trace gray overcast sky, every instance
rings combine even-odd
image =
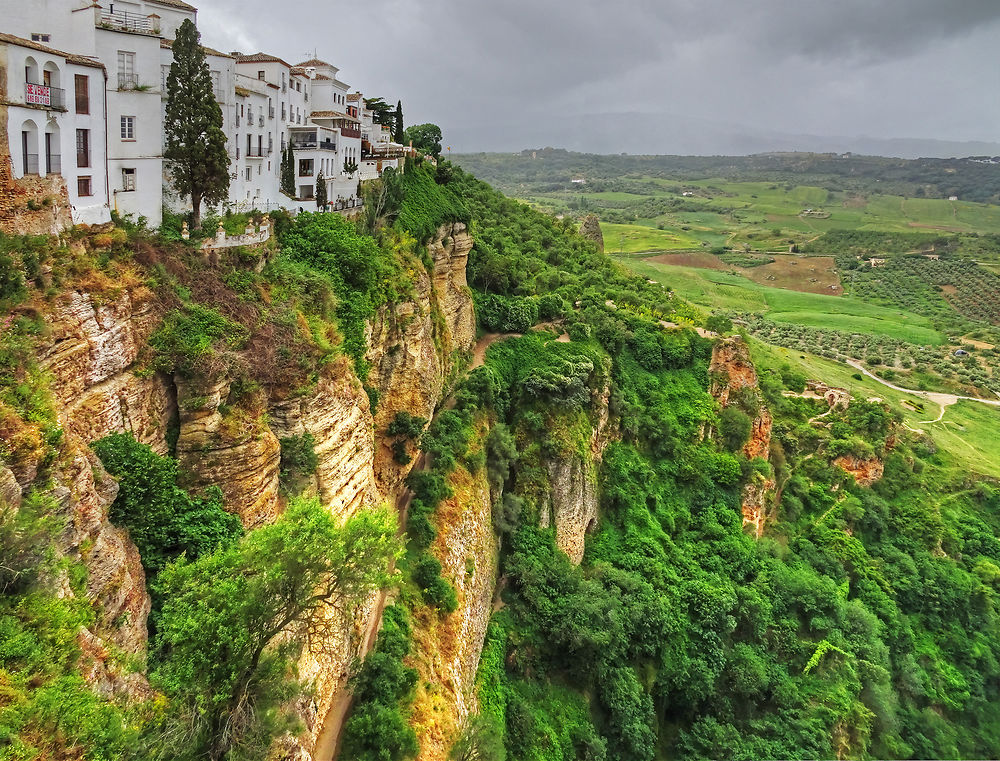
[[[469,148],[484,149],[530,123],[547,144],[560,147],[560,121],[569,115],[633,112],[667,114],[782,133],[1000,141],[1000,0],[519,0],[428,0],[302,1],[279,6],[270,0],[191,0],[199,5],[199,24],[206,44],[225,50],[268,51],[295,63],[313,53],[341,68],[341,78],[370,95],[402,100],[407,124],[430,120],[441,125],[446,136],[475,134],[470,128],[487,125]]]

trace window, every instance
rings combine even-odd
[[[138,80],[135,71],[135,52],[123,51],[119,50],[117,54],[118,72],[118,83],[119,89],[134,89],[138,84]]]
[[[39,42],[46,43],[50,42],[50,34],[46,33],[31,33],[31,40],[35,42]]]
[[[282,72],[281,77],[281,90],[284,94],[287,90],[286,76],[285,72]]]
[[[304,177],[313,176],[314,172],[313,159],[299,159],[299,168],[298,175]]]
[[[77,74],[74,76],[75,98],[75,110],[77,114],[89,114],[89,77],[85,75]]]
[[[252,180],[252,167],[248,166],[245,171],[246,181],[249,181],[248,182]]]
[[[212,70],[210,74],[212,82],[215,99],[220,102],[224,101],[224,96],[221,84],[221,71]]]
[[[167,90],[167,82],[170,70],[170,65],[161,65],[161,91],[165,93]]]
[[[246,139],[246,154],[249,158],[252,154],[252,135],[247,134]]]
[[[301,82],[296,82],[296,90],[297,92],[301,92],[302,90],[301,86]]]
[[[77,168],[83,168],[90,167],[90,149],[89,151],[90,142],[89,129],[76,129],[76,136],[77,162]]]
[[[77,190],[78,196],[82,197],[93,196],[91,176],[82,176],[77,178]]]
[[[135,168],[122,168],[122,191],[136,191],[136,172]]]
[[[265,80],[266,72],[263,70],[258,70],[257,75],[258,79],[261,80]]]
[[[121,135],[121,139],[130,141],[135,140],[135,116],[126,116],[122,115],[120,119]]]

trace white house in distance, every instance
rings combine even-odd
[[[6,76],[4,95],[7,105],[7,129],[13,177],[61,175],[66,183],[74,223],[102,223],[110,220],[109,199],[106,172],[106,121],[104,95],[106,72],[100,62],[60,51],[40,42],[0,33],[0,56]]]

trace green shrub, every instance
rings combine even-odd
[[[153,365],[156,369],[166,372],[178,371],[187,376],[195,375],[217,351],[227,349],[234,350],[243,348],[249,337],[249,331],[243,326],[229,320],[213,309],[196,303],[189,303],[179,310],[174,310],[167,315],[162,324],[150,338],[149,343],[154,353]]]
[[[302,434],[279,439],[280,449],[280,479],[284,485],[295,491],[299,490],[304,481],[315,472],[318,465],[318,458],[314,448],[315,440],[311,433],[307,431]]]
[[[130,433],[115,433],[102,439],[93,445],[106,470],[119,480],[119,491],[110,511],[111,522],[127,528],[139,551],[147,575],[154,576],[168,563],[183,554],[192,560],[237,540],[243,531],[239,518],[223,510],[221,491],[215,487],[208,489],[204,497],[194,497],[177,485],[179,471],[175,461],[158,455],[148,446],[137,442]]]

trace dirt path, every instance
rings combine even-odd
[[[353,696],[346,684],[335,697],[330,709],[325,718],[312,755],[316,761],[331,761],[338,757],[344,727],[353,701]],[[374,646],[380,629],[384,610],[393,600],[386,590],[381,590],[377,602],[366,622],[359,657],[362,661]],[[399,517],[399,532],[401,536],[405,531],[408,510],[414,496],[412,491],[402,484],[394,496],[393,501]],[[427,469],[426,453],[420,453],[411,471]]]
[[[858,360],[847,360],[848,364],[883,385],[896,391],[906,393],[920,397],[939,405],[941,411],[937,419],[930,421],[919,421],[923,423],[936,423],[942,420],[947,407],[955,404],[960,400],[974,401],[1000,408],[1000,400],[995,400],[938,392],[909,389],[895,385],[879,377],[868,370]],[[923,432],[916,429],[910,429],[919,432]]]
[[[473,351],[473,360],[469,370],[473,370],[483,365],[485,361],[485,355],[487,350],[493,343],[510,338],[521,337],[521,333],[486,333],[477,342]]]

